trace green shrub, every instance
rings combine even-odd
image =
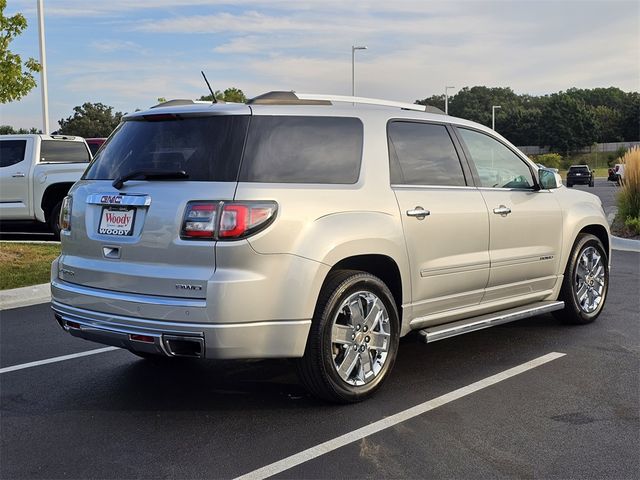
[[[560,168],[562,165],[562,160],[563,160],[561,155],[556,153],[548,153],[546,154],[538,155],[536,159],[536,163],[540,163],[544,165],[549,168]]]
[[[628,217],[625,221],[625,225],[629,230],[632,234],[639,235],[640,235],[640,217]]]
[[[619,192],[617,200],[618,202],[618,210],[620,217],[626,222],[629,218],[632,222],[640,216],[640,147],[633,147],[623,156],[621,161],[624,165],[623,184]]]
[[[621,158],[630,150],[623,146],[620,146],[615,152],[615,158]]]

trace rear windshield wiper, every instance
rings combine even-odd
[[[186,179],[190,177],[184,170],[174,171],[157,171],[136,170],[138,171],[133,171],[121,176],[114,180],[112,184],[114,188],[121,189],[123,185],[126,181],[135,179],[140,180],[163,180]]]

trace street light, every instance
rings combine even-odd
[[[493,105],[495,106],[492,106],[492,128],[495,132],[495,110],[497,109],[501,109],[501,106],[497,105]]]
[[[49,134],[48,96],[47,81],[46,56],[44,24],[44,9],[42,0],[38,0],[37,5],[37,9],[39,25],[39,39],[40,53],[41,75],[42,108],[43,122],[43,134]]]
[[[445,86],[445,114],[449,115],[448,114],[448,89],[453,89],[456,87],[452,86]]]
[[[352,96],[355,96],[355,51],[358,50],[366,50],[368,46],[353,46],[352,44]]]

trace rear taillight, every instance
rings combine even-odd
[[[215,227],[218,207],[218,203],[210,202],[188,202],[183,221],[181,236],[184,238],[212,239],[215,237]]]
[[[64,231],[70,231],[71,227],[71,218],[72,200],[72,196],[67,196],[63,199],[59,215],[59,221],[60,229]]]
[[[254,201],[242,202],[220,201],[218,202],[188,202],[185,212],[181,233],[182,239],[204,239],[231,240],[245,238],[265,228],[274,220],[277,210],[277,203],[270,201]]]

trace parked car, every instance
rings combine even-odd
[[[566,178],[566,184],[569,188],[577,184],[582,184],[587,185],[590,187],[594,187],[594,172],[590,169],[588,165],[573,165],[569,167]]]
[[[608,168],[608,181],[612,181],[617,183],[619,185],[623,184],[624,176],[624,164],[617,164],[612,168]]]
[[[400,337],[416,329],[429,342],[551,311],[568,323],[586,324],[596,319],[604,306],[608,287],[610,242],[608,224],[597,196],[564,188],[557,173],[539,168],[507,140],[481,124],[440,114],[425,113],[424,106],[366,99],[272,92],[243,104],[177,103],[127,115],[65,199],[62,211],[62,255],[51,265],[52,308],[61,327],[73,336],[126,349],[145,359],[189,357],[212,359],[296,358],[300,377],[311,393],[333,402],[355,402],[370,396],[390,374],[398,351]]]
[[[37,221],[47,223],[52,232],[59,234],[59,214],[62,201],[75,181],[79,179],[92,158],[84,138],[61,135],[25,134],[0,136],[0,221]]]
[[[105,142],[106,138],[103,138],[98,137],[94,138],[87,138],[85,139],[89,148],[91,152],[92,156],[95,156],[97,152],[101,145]]]

